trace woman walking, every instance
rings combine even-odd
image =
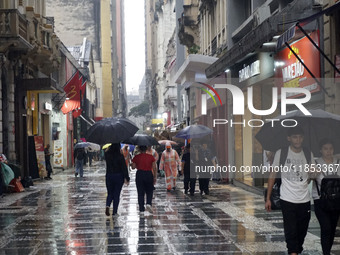
[[[322,157],[315,161],[317,165],[321,167],[321,172],[313,183],[313,190],[312,194],[314,201],[315,213],[320,225],[321,231],[321,242],[323,253],[325,255],[330,255],[330,253],[334,240],[337,224],[339,219],[340,211],[336,210],[328,211],[323,207],[322,202],[320,198],[321,184],[323,178],[328,175],[333,174],[338,174],[337,167],[339,163],[333,156],[334,150],[333,142],[329,139],[322,139],[319,144],[320,150]]]
[[[124,157],[121,153],[120,144],[112,144],[109,149],[105,152],[106,168],[106,182],[107,192],[106,207],[105,214],[110,217],[110,206],[113,201],[113,216],[117,216],[117,214],[119,203],[121,190],[124,183],[129,184],[130,179]]]
[[[147,147],[145,146],[139,146],[140,154],[136,155],[132,160],[132,167],[133,169],[137,168],[136,178],[136,182],[138,197],[139,211],[144,213],[145,209],[144,204],[145,200],[144,198],[146,193],[147,200],[146,203],[146,209],[152,214],[152,205],[153,189],[156,182],[157,176],[157,170],[156,166],[155,159],[152,155],[146,153]]]

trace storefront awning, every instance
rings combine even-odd
[[[179,84],[185,88],[189,87],[194,83],[202,82],[203,83],[208,83],[213,79],[208,79],[205,74],[205,69],[215,62],[218,58],[205,55],[195,54],[190,54],[186,59],[182,65],[177,72],[174,79],[177,84]],[[226,79],[222,78],[213,78],[215,83],[219,83],[218,79],[220,79],[220,83],[224,83]]]

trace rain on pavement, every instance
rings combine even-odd
[[[131,172],[131,184],[123,187],[119,211],[119,217],[115,219],[105,216],[105,203],[106,195],[104,162],[96,162],[94,167],[85,167],[84,178],[74,178],[73,168],[54,175],[52,181],[36,182],[34,188],[19,194],[10,194],[0,199],[0,255],[7,254],[166,254],[268,254],[276,255],[286,254],[281,213],[277,211],[270,213],[265,212],[263,197],[230,185],[211,183],[211,191],[209,196],[201,196],[196,192],[194,197],[183,194],[182,181],[178,181],[176,191],[166,192],[164,178],[158,178],[153,203],[153,214],[146,212],[142,215],[138,212],[136,187],[134,182],[135,172]],[[319,224],[313,214],[304,246],[306,250],[302,254],[320,254]],[[340,239],[336,237],[332,254],[340,254]]]

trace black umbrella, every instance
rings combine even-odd
[[[132,136],[138,131],[138,127],[131,121],[125,118],[115,117],[110,118],[106,118],[101,120],[97,122],[87,130],[87,141],[92,142],[99,144],[114,143],[118,143]]]
[[[308,111],[313,115],[305,115],[300,111],[292,111],[283,116],[279,116],[272,119],[276,119],[280,120],[266,123],[255,136],[265,150],[271,151],[275,151],[281,148],[289,145],[287,138],[287,129],[289,129],[283,125],[294,125],[294,121],[289,121],[288,119],[296,120],[298,124],[304,131],[304,137],[303,146],[305,146],[311,150],[315,156],[320,156],[319,141],[324,138],[330,138],[334,143],[334,153],[340,153],[340,116],[326,112],[320,109]],[[283,124],[282,126],[282,120],[286,120]]]
[[[188,139],[196,138],[200,138],[213,133],[213,131],[209,128],[205,126],[201,125],[190,125],[178,132],[178,133],[175,137],[179,138]]]
[[[148,146],[155,145],[159,145],[158,141],[154,138],[154,137],[143,134],[137,134],[123,141],[123,143],[135,145],[141,145]]]

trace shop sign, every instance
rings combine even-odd
[[[303,88],[308,90],[312,93],[320,91],[320,87],[309,73],[295,56],[288,47],[276,54],[274,63],[275,67],[275,74],[276,86],[279,88]],[[315,48],[308,38],[305,37],[290,45],[292,49],[300,58],[303,62],[314,75],[316,78],[320,78],[320,55],[319,51]],[[319,42],[319,35],[317,31],[310,34],[310,36],[318,46]],[[295,97],[300,96],[299,94],[293,94],[289,97]]]
[[[258,60],[248,65],[244,65],[244,67],[240,70],[239,71],[239,82],[242,82],[246,80],[259,74],[260,74],[260,60]]]
[[[63,140],[55,140],[54,143],[54,166],[57,167],[63,167]]]
[[[47,110],[51,111],[52,109],[52,104],[51,104],[47,102],[46,101],[44,106],[46,111]]]
[[[34,140],[35,144],[36,155],[38,166],[38,170],[40,178],[42,178],[46,177],[46,166],[45,159],[44,148],[43,137],[41,136],[34,136]]]

